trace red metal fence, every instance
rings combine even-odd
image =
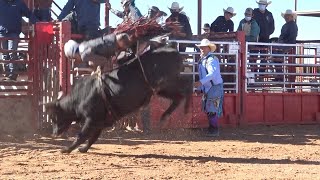
[[[221,61],[221,69],[225,84],[224,115],[220,121],[222,126],[233,126],[257,124],[286,124],[290,123],[301,124],[319,123],[320,101],[319,90],[320,44],[310,44],[288,45],[294,47],[295,51],[281,53],[278,46],[285,46],[277,44],[265,44],[245,43],[243,33],[237,33],[237,41],[230,42],[220,41],[215,41],[219,49],[215,54]],[[18,63],[27,63],[27,71],[20,74],[20,79],[15,82],[0,82],[0,97],[25,96],[33,96],[36,123],[38,122],[37,128],[43,128],[50,127],[50,122],[42,104],[54,100],[57,96],[59,91],[69,93],[75,77],[80,72],[73,67],[73,61],[67,60],[63,53],[63,45],[72,37],[70,25],[67,21],[60,23],[36,23],[34,37],[20,40],[25,41],[25,45],[20,47],[17,52],[21,51],[28,55]],[[167,128],[196,128],[207,127],[206,115],[200,110],[201,97],[194,95],[190,111],[186,116],[181,106],[170,118]],[[179,44],[188,44],[190,52],[181,52],[185,58],[185,70],[181,73],[193,75],[195,81],[197,77],[196,63],[200,53],[191,48],[200,41],[178,41]],[[150,104],[151,124],[153,128],[157,127],[160,115],[170,103],[166,100],[155,97]],[[275,81],[276,77],[282,77],[280,81]],[[266,64],[261,64],[261,60],[266,60]],[[5,64],[9,61],[0,61]]]

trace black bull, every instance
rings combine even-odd
[[[101,77],[94,75],[82,78],[76,84],[69,95],[50,103],[46,104],[46,110],[49,114],[52,120],[54,135],[59,135],[67,130],[73,121],[76,121],[84,124],[75,141],[68,147],[62,149],[62,153],[69,153],[87,140],[87,144],[78,150],[85,153],[98,138],[102,130],[106,127],[111,127],[116,121],[132,112],[137,110],[150,102],[152,95],[156,94],[160,96],[171,100],[171,104],[161,117],[160,122],[163,122],[177,107],[185,98],[185,112],[187,112],[190,98],[192,91],[192,77],[180,74],[183,67],[182,59],[179,53],[174,49],[166,47],[147,52],[140,57],[141,63],[145,73],[144,77],[139,61],[136,59],[114,70],[107,74],[102,74]]]

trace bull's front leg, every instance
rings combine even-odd
[[[91,133],[92,130],[89,127],[88,122],[91,122],[86,120],[86,122],[81,131],[78,135],[74,142],[69,146],[62,149],[61,152],[62,153],[69,153],[71,152],[80,145],[84,143],[89,137]]]
[[[88,150],[92,145],[93,144],[94,144],[99,137],[102,131],[103,130],[96,130],[96,132],[94,132],[94,133],[88,140],[88,142],[85,146],[78,148],[79,152],[84,153],[86,153]]]
[[[168,116],[172,114],[173,111],[177,108],[181,101],[172,101],[171,105],[169,106],[167,110],[163,113],[160,119],[160,122],[164,122],[168,117]]]

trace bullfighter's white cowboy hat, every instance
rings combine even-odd
[[[69,40],[66,44],[65,42],[64,48],[64,52],[66,57],[69,58],[74,58],[75,56],[75,54],[79,46],[79,42],[78,44],[77,42],[73,40]]]
[[[272,1],[264,0],[255,1],[258,3],[256,4],[259,4],[268,5],[272,3]]]
[[[284,18],[285,15],[292,15],[295,20],[297,18],[297,14],[293,11],[290,9],[287,10],[283,13],[281,13],[282,17]]]
[[[173,2],[170,9],[170,7],[168,7],[171,11],[175,11],[178,12],[183,11],[181,10],[185,7],[182,7],[184,6],[180,7],[178,2]]]
[[[226,13],[226,12],[232,14],[234,17],[236,14],[235,12],[234,14],[234,9],[231,7],[226,8],[228,9],[223,9],[223,12]]]
[[[203,39],[200,44],[195,45],[198,47],[209,47],[210,48],[212,52],[216,50],[216,45],[212,43],[207,39]]]

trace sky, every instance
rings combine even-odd
[[[249,7],[253,8],[257,8],[258,6],[255,0],[202,0],[202,9],[203,13],[202,18],[202,24],[207,23],[211,24],[217,17],[223,15],[223,8],[227,9],[226,8],[230,6],[234,8],[237,15],[234,17],[232,19],[235,25],[235,29],[238,27],[240,20],[244,18],[244,13],[245,9]],[[135,0],[137,6],[140,10],[143,15],[147,14],[149,7],[156,5],[160,10],[165,11],[169,16],[170,12],[168,7],[170,7],[172,2],[175,1],[185,8],[182,10],[185,11],[190,20],[191,25],[193,34],[197,34],[197,0]],[[320,35],[319,31],[320,27],[320,18],[310,17],[298,17],[298,26],[299,30],[298,35],[298,40],[320,40]],[[271,4],[267,8],[271,13],[272,11],[275,21],[275,31],[270,37],[279,37],[281,30],[281,28],[285,22],[281,15],[281,12],[285,12],[288,8],[294,10],[295,7],[294,0],[273,0]],[[320,0],[298,0],[298,11],[313,10],[319,10],[320,6]],[[122,20],[111,13],[110,14],[110,25],[114,27],[118,24],[122,22]],[[112,8],[120,10],[122,9],[121,7],[120,0],[110,0]],[[101,7],[101,26],[104,27],[104,4]],[[54,0],[62,7],[63,7],[68,0]],[[60,11],[54,10],[58,13]]]

